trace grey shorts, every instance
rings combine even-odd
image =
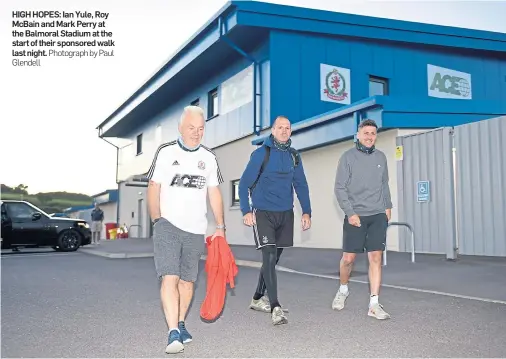
[[[153,228],[154,259],[157,276],[161,280],[164,275],[174,275],[180,277],[181,280],[189,282],[195,282],[198,274],[198,267],[200,258],[205,252],[205,236],[203,235],[190,233],[182,230],[176,227],[165,218],[162,218],[156,222]]]
[[[91,232],[101,232],[102,228],[102,222],[100,221],[92,221],[91,226]]]

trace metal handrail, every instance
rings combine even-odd
[[[403,222],[390,222],[387,229],[391,226],[395,225],[398,226],[403,226],[409,229],[411,233],[411,262],[415,264],[415,238],[413,229],[411,225],[407,223]],[[385,244],[385,249],[383,253],[383,266],[387,266],[387,248]]]
[[[128,230],[129,236],[130,237],[131,228],[134,227],[140,227],[140,232],[139,230],[138,235],[139,237],[142,232],[142,225],[139,225],[133,224],[131,225],[130,225]]]

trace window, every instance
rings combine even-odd
[[[208,99],[208,119],[210,119],[218,115],[218,89],[216,88],[209,92]]]
[[[231,112],[249,103],[253,100],[253,89],[254,85],[253,81],[254,65],[250,65],[245,69],[236,74],[222,83],[220,87],[220,107],[219,111],[221,115]]]
[[[239,180],[235,180],[233,181],[232,182],[232,206],[238,206],[240,205],[239,200]]]
[[[371,76],[369,78],[369,96],[382,95],[388,95],[388,79],[379,77]]]
[[[190,105],[195,106],[199,106],[200,102],[199,104],[199,98],[195,99],[197,100],[192,101]]]
[[[32,220],[32,215],[38,211],[25,203],[20,202],[18,203],[9,203],[8,206],[8,211],[11,219],[14,220]]]
[[[8,220],[8,217],[6,209],[5,204],[2,204],[1,207],[1,221],[3,222]]]
[[[136,143],[136,154],[139,155],[142,153],[142,134],[140,134],[137,136]]]

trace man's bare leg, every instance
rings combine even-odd
[[[382,251],[374,251],[368,253],[369,267],[369,271],[370,293],[372,297],[374,295],[379,296],[381,281],[382,267],[381,269],[382,261]]]
[[[162,280],[160,291],[162,304],[166,320],[169,330],[169,343],[166,348],[165,352],[168,354],[175,354],[183,351],[184,347],[180,337],[178,326],[179,310],[179,291],[178,289],[179,277],[174,275],[165,275]]]
[[[193,296],[194,290],[194,283],[180,280],[178,286],[180,302],[179,303],[179,322],[184,321],[190,304]]]
[[[342,260],[341,258],[340,265],[340,284],[343,285],[347,285],[350,277],[354,261],[355,261],[356,255],[355,253],[343,253]]]
[[[355,261],[356,255],[355,253],[348,253],[344,252],[340,262],[340,287],[332,303],[332,308],[335,310],[343,310],[345,302],[349,294],[348,285],[349,280],[354,261]]]
[[[378,319],[386,319],[390,318],[390,315],[384,311],[382,306],[379,303],[379,295],[381,283],[382,267],[382,251],[373,251],[368,253],[369,267],[370,297],[369,311],[368,315],[374,317]]]
[[[179,293],[178,289],[179,277],[172,275],[167,275],[163,277],[160,290],[163,309],[168,327],[170,331],[178,328],[179,306]]]

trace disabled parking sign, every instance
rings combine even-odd
[[[417,202],[429,202],[430,200],[430,188],[429,181],[418,181],[417,184]]]

